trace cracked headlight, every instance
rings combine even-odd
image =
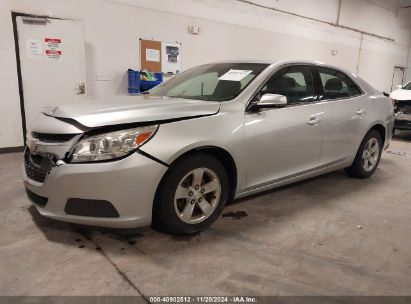
[[[154,126],[142,127],[118,131],[110,132],[84,138],[79,141],[76,145],[73,152],[71,162],[88,162],[117,159],[132,152],[145,143],[150,140],[158,129],[158,125]]]

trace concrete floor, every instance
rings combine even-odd
[[[404,134],[397,137],[383,157],[379,169],[370,180],[357,180],[349,178],[341,171],[238,201],[226,207],[221,218],[208,230],[198,235],[189,237],[170,237],[145,228],[132,235],[117,234],[112,231],[82,229],[41,217],[27,201],[21,180],[21,154],[0,155],[0,295],[242,295],[411,295],[411,135]],[[407,152],[401,156],[394,152]]]

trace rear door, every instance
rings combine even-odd
[[[360,96],[364,94],[361,90],[350,77],[340,71],[324,67],[317,67],[318,74],[321,84],[322,92],[320,98],[322,101],[324,113],[324,129],[325,129],[320,160],[320,166],[335,164],[346,160],[354,155],[358,147],[359,140],[363,133],[363,128],[364,118],[367,114],[367,108]]]
[[[34,117],[40,112],[43,107],[53,107],[58,105],[72,102],[79,98],[83,99],[86,93],[85,86],[86,77],[85,66],[85,56],[84,33],[82,21],[16,16],[16,22],[17,26],[23,90],[25,119],[27,129],[29,129]]]

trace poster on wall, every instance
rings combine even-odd
[[[40,39],[27,39],[26,42],[26,48],[27,56],[31,59],[42,59],[43,57],[43,47],[42,43]]]
[[[170,74],[179,74],[181,69],[180,67],[181,55],[181,44],[177,43],[174,43],[162,42],[162,69],[163,73]]]
[[[62,42],[61,38],[46,38],[44,39],[45,47],[45,55],[48,60],[54,61],[58,61],[62,59],[63,52],[62,49]]]

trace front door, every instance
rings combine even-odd
[[[29,130],[34,117],[45,107],[52,107],[77,100],[85,96],[85,83],[86,79],[85,64],[85,51],[83,21],[17,16],[16,20],[18,35],[19,52],[21,67],[22,83],[24,102],[24,118],[26,125],[26,129]]]
[[[258,112],[250,112],[245,115],[246,144],[247,154],[247,185],[249,190],[308,172],[318,166],[323,134],[323,111],[322,104],[315,102],[313,70],[310,66],[290,66],[282,69],[274,74],[264,86],[257,96],[257,99],[267,93],[283,95],[287,97],[288,105],[282,108],[262,110]]]

